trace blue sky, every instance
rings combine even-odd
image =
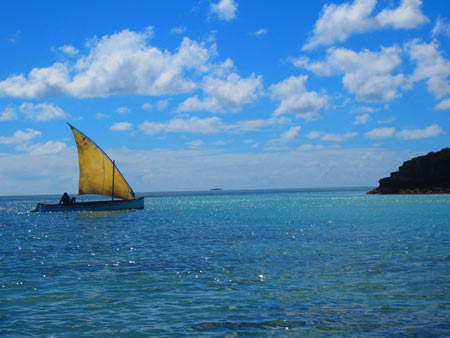
[[[450,3],[445,0],[422,1],[417,0],[284,1],[188,0],[156,2],[148,1],[2,2],[0,8],[0,189],[1,195],[76,192],[78,183],[77,153],[71,133],[65,122],[69,122],[91,137],[113,158],[135,191],[163,191],[200,190],[218,187],[229,189],[336,187],[343,186],[372,186],[409,158],[449,146],[450,115]]]

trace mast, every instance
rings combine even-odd
[[[115,160],[112,161],[113,166],[112,179],[112,200],[114,200],[114,178],[115,164]]]

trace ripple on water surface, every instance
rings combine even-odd
[[[287,335],[322,336],[445,336],[450,334],[450,267],[450,229],[448,221],[450,199],[449,195],[387,196],[365,195],[363,191],[314,191],[226,194],[187,194],[146,198],[146,210],[109,213],[27,213],[43,197],[0,197],[0,336],[166,336]]]

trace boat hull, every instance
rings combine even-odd
[[[48,204],[38,203],[37,207],[31,212],[55,212],[86,211],[114,211],[118,210],[139,209],[144,209],[144,197],[131,200],[98,201],[90,202],[83,202],[77,203],[70,205],[52,204]]]

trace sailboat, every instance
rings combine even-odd
[[[67,122],[73,133],[78,151],[78,159],[80,172],[79,181],[79,195],[90,194],[95,194],[113,197],[111,200],[94,201],[84,202],[76,202],[69,204],[49,204],[39,203],[33,212],[66,211],[110,211],[132,209],[144,209],[144,197],[136,198],[133,190],[127,182],[115,164],[115,161],[111,160],[107,154],[88,137],[72,125]]]

